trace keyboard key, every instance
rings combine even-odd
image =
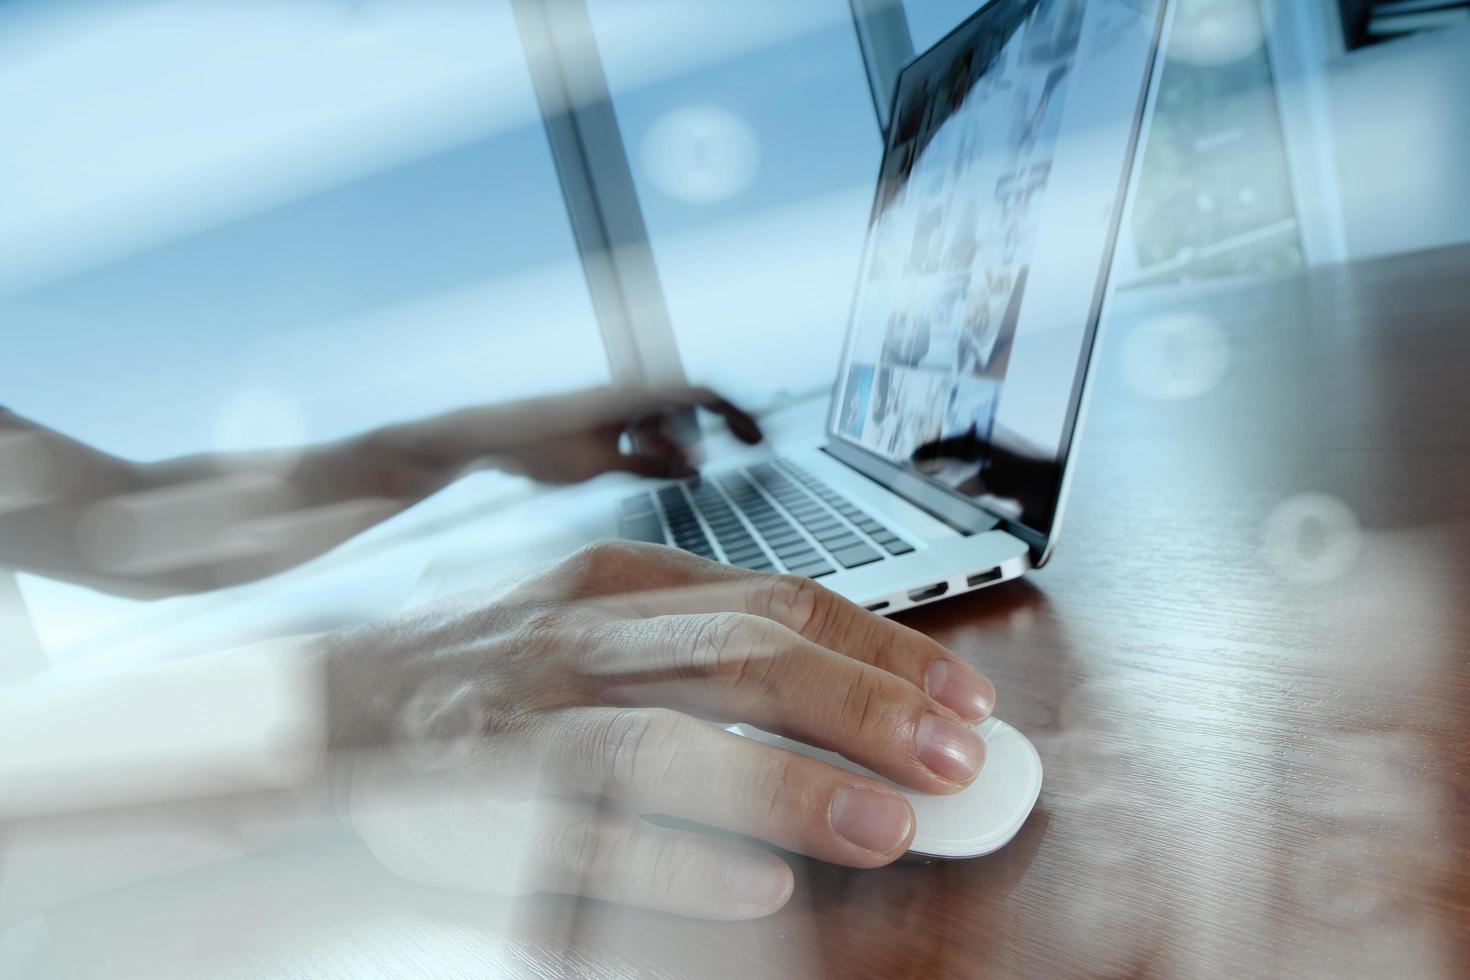
[[[674,543],[692,553],[712,557],[716,541],[727,562],[740,567],[772,572],[776,562],[795,573],[815,578],[835,572],[835,565],[797,527],[809,533],[845,567],[854,567],[886,557],[859,537],[854,526],[894,554],[914,550],[877,521],[810,474],[784,461],[753,465],[744,471],[717,475],[705,481],[673,484],[624,502],[624,515],[620,523],[629,537],[635,531],[643,538],[667,539],[657,514],[661,507]]]
[[[656,517],[651,516],[625,522],[620,529],[620,535],[623,539],[661,544],[666,540],[663,529]]]
[[[882,555],[871,547],[864,544],[859,543],[839,550],[834,550],[833,557],[845,568],[855,568],[881,559]]]
[[[907,554],[915,550],[912,546],[900,540],[896,540],[892,543],[885,543],[883,546],[890,554],[897,555]]]
[[[620,514],[624,516],[630,516],[656,513],[656,507],[653,497],[649,494],[645,493],[624,499],[620,504]]]
[[[767,560],[762,558],[760,559],[752,559],[747,561],[734,563],[737,567],[743,568],[754,571],[765,572],[775,572],[775,567]]]

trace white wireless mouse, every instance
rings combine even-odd
[[[917,856],[946,859],[979,857],[999,849],[1015,836],[1033,809],[1042,784],[1042,765],[1036,749],[1018,730],[992,717],[976,729],[986,744],[986,758],[980,773],[970,786],[953,795],[933,795],[902,787],[838,755],[745,725],[732,726],[731,731],[885,782],[901,793],[912,805],[916,818],[916,832],[908,853]]]

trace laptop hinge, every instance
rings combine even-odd
[[[894,494],[960,533],[967,536],[993,529],[999,525],[1000,519],[969,501],[959,498],[905,469],[857,448],[833,441],[820,447],[821,451],[889,492]]]

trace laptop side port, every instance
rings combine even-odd
[[[984,572],[977,573],[969,576],[966,580],[967,586],[972,588],[1001,579],[1002,575],[1002,570],[998,567]]]
[[[891,604],[890,602],[885,600],[867,605],[863,608],[868,611],[873,612],[878,612],[888,608]]]
[[[908,596],[910,600],[916,603],[931,600],[944,595],[948,590],[948,582],[942,581],[931,585],[909,591]]]

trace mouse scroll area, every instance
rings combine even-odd
[[[972,785],[952,795],[931,795],[903,787],[839,755],[744,725],[731,726],[730,731],[887,783],[904,796],[914,808],[917,829],[909,854],[915,857],[956,859],[982,856],[1001,848],[1016,835],[1035,805],[1042,783],[1042,765],[1034,746],[1016,729],[992,717],[976,729],[986,744],[986,762]]]

